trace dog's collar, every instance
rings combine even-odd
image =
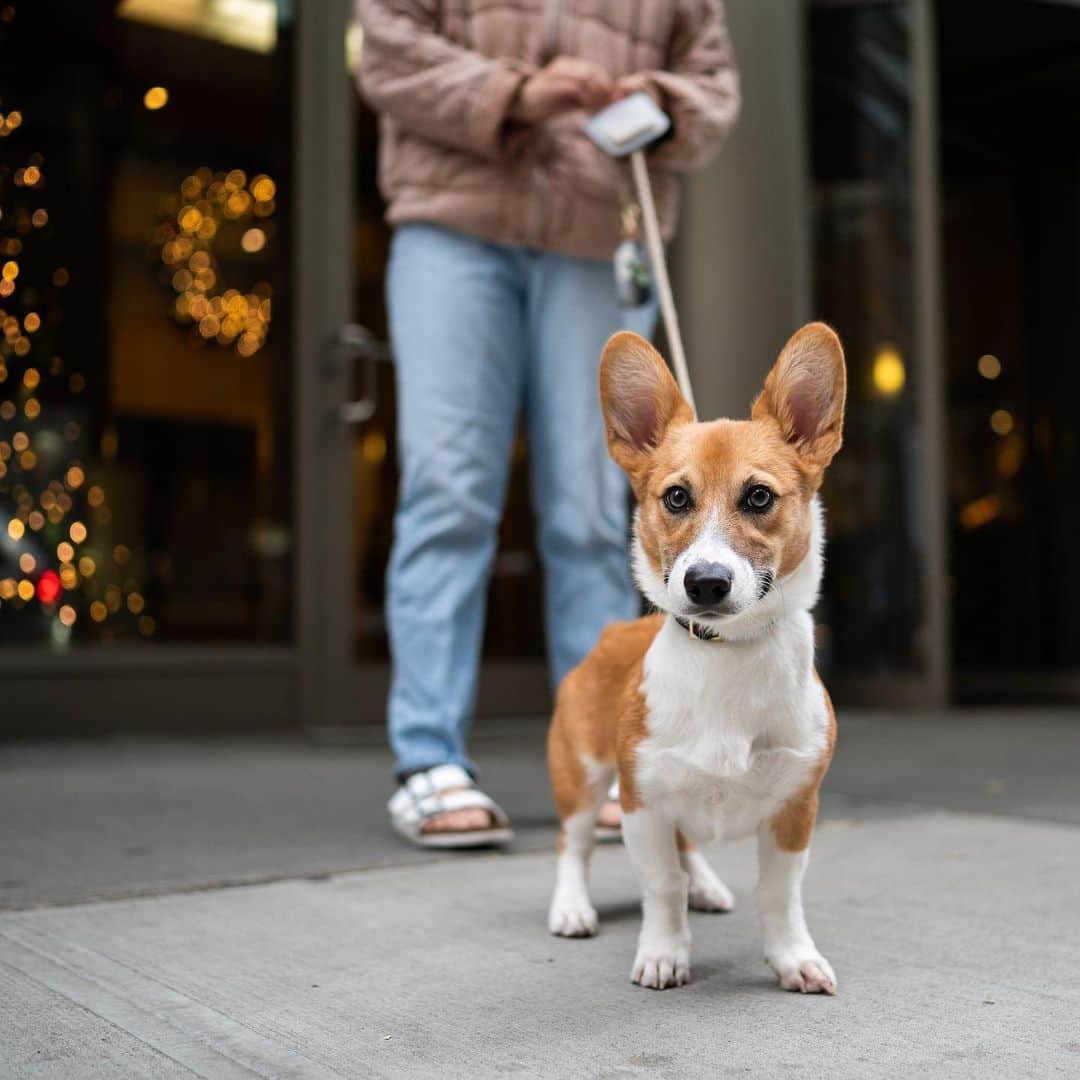
[[[700,641],[727,643],[726,639],[717,631],[706,625],[680,616],[673,616],[677,624],[688,633],[691,638]]]
[[[673,615],[674,621],[693,639],[698,641],[728,644],[739,644],[754,640],[763,636],[772,629],[776,622],[775,618],[763,626],[759,632],[748,638],[727,638],[718,631],[707,625],[681,616]]]

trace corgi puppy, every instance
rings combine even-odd
[[[814,944],[804,917],[800,890],[818,805],[818,789],[834,751],[835,721],[830,699],[815,671],[812,609],[817,599],[823,564],[823,518],[817,495],[826,468],[841,445],[846,379],[842,345],[831,328],[817,322],[800,329],[782,349],[746,421],[697,422],[659,353],[641,337],[625,331],[609,339],[601,359],[600,388],[610,454],[628,475],[636,497],[633,558],[636,581],[658,614],[609,626],[590,655],[565,678],[559,690],[548,740],[549,768],[561,826],[556,882],[548,920],[551,933],[569,937],[595,935],[599,922],[587,889],[596,814],[615,775],[619,778],[623,836],[643,894],[643,919],[631,976],[634,983],[656,989],[684,985],[690,978],[689,910],[730,911],[734,898],[697,849],[702,843],[757,834],[765,958],[785,990],[835,994],[836,975]]]

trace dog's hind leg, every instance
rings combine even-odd
[[[736,901],[730,889],[721,881],[696,845],[680,831],[677,835],[681,866],[689,877],[688,900],[691,910],[709,912],[727,912],[733,910]]]
[[[588,886],[589,863],[594,845],[595,809],[590,808],[572,815],[563,821],[558,843],[559,849],[556,872],[556,882],[550,906],[548,924],[552,934],[567,937],[593,936],[598,930],[598,915],[590,900]]]
[[[551,933],[569,938],[596,935],[598,928],[598,915],[589,898],[588,880],[589,864],[595,843],[594,831],[599,809],[614,774],[614,766],[599,765],[584,759],[571,744],[557,717],[549,737],[548,752],[553,790],[561,824],[557,845],[558,854],[555,886],[549,911],[548,925]]]

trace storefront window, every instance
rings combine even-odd
[[[947,469],[952,591],[952,642],[958,694],[962,699],[1075,697],[1080,657],[1080,569],[1075,558],[1080,457],[1076,418],[1080,384],[1076,359],[1076,307],[1080,286],[1080,140],[1074,120],[1080,103],[1080,11],[1068,4],[1002,3],[974,36],[970,31],[984,9],[970,0],[957,0],[937,7],[940,98],[948,415]]]
[[[0,643],[65,649],[85,643],[283,641],[291,636],[291,433],[288,311],[289,149],[291,122],[289,36],[277,23],[273,4],[247,0],[248,36],[222,35],[219,5],[128,0],[118,5],[46,5],[25,0],[0,5],[0,326]]]
[[[820,627],[823,656],[835,671],[853,675],[908,673],[923,668],[921,589],[924,559],[917,499],[920,436],[914,391],[913,246],[911,191],[909,9],[906,3],[822,4],[810,8],[809,51],[814,284],[814,311],[836,327],[846,345],[849,385],[844,448],[826,478],[830,543]]]

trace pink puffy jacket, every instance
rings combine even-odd
[[[507,112],[524,79],[556,55],[573,55],[600,65],[612,78],[644,72],[673,122],[673,134],[648,154],[664,234],[670,238],[677,220],[678,173],[701,165],[715,151],[735,120],[739,103],[738,78],[719,0],[354,0],[364,33],[359,79],[364,96],[381,116],[380,180],[391,222],[429,221],[499,242],[585,257],[609,258],[619,240],[620,167],[593,146],[582,131],[583,112],[568,112],[529,128],[509,121]]]

